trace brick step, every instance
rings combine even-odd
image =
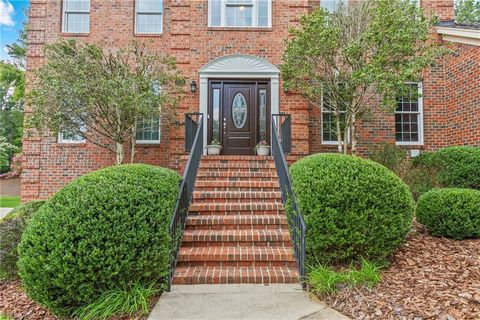
[[[206,155],[202,156],[201,161],[226,161],[224,160],[231,161],[264,161],[266,160],[273,161],[273,157],[271,156],[267,156],[245,155],[217,155],[213,156]]]
[[[219,173],[218,177],[226,177],[227,174],[234,173],[228,177],[255,177],[259,173],[263,173],[270,174],[269,178],[276,179],[277,177],[277,170],[274,168],[241,168],[219,167],[214,167],[210,168],[199,168],[197,175],[201,176],[210,175],[214,172],[218,172]]]
[[[218,168],[227,169],[276,169],[275,165],[273,161],[216,161],[201,161],[199,166],[199,170],[206,169],[220,169]]]
[[[238,202],[234,203],[218,203],[208,202],[204,203],[200,202],[194,202],[190,204],[189,209],[189,215],[196,213],[202,215],[222,214],[224,215],[247,214],[278,214],[279,212],[283,212],[284,208],[283,204],[281,202],[271,201],[268,202],[264,201],[253,202],[251,201],[242,203]]]
[[[222,199],[227,199],[232,202],[234,201],[236,202],[242,199],[252,200],[257,199],[277,199],[281,202],[281,192],[279,191],[270,192],[258,191],[199,191],[197,190],[193,192],[193,201],[196,201],[196,199],[215,199],[215,201]]]
[[[285,242],[290,243],[290,235],[288,230],[284,230],[278,229],[274,230],[264,229],[256,229],[252,230],[184,230],[182,242],[230,242],[239,244],[243,242]]]
[[[280,187],[278,181],[271,180],[267,181],[253,181],[249,180],[245,181],[225,180],[201,180],[195,182],[195,190],[225,191],[242,191],[240,190],[249,191],[279,191]]]
[[[188,215],[187,219],[186,228],[188,230],[213,230],[244,229],[289,229],[285,215],[255,215],[249,214],[251,215],[195,215],[197,216]]]
[[[241,171],[237,170],[231,171],[226,170],[222,171],[208,170],[199,170],[197,174],[197,180],[209,180],[216,180],[223,179],[227,181],[251,181],[249,180],[258,181],[278,181],[278,178],[276,170],[246,171]],[[244,178],[246,179],[239,179]]]
[[[173,284],[228,284],[265,283],[299,283],[299,275],[296,267],[203,267],[199,266],[197,267],[180,267],[176,268],[173,280]]]
[[[285,262],[296,262],[293,250],[290,248],[279,247],[275,248],[271,247],[187,247],[180,249],[178,261],[183,262]]]

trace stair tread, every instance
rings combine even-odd
[[[297,268],[285,266],[281,267],[275,267],[267,266],[263,267],[253,266],[213,266],[209,267],[203,266],[187,266],[176,268],[174,276],[174,284],[198,284],[223,283],[227,284],[234,283],[297,283],[299,280],[299,274]]]
[[[201,209],[203,210],[205,206],[211,207],[210,211],[242,211],[259,210],[257,211],[266,210],[284,210],[284,206],[281,202],[277,202],[271,201],[269,202],[263,201],[261,202],[227,203],[217,203],[213,202],[205,203],[201,203],[195,202],[190,204],[189,211],[198,211]]]
[[[278,247],[230,247],[185,247],[180,249],[179,256],[179,261],[249,261],[295,261],[295,257],[292,248]]]
[[[256,180],[248,181],[243,181],[235,180],[237,181],[227,180],[201,180],[195,182],[195,188],[200,190],[205,187],[232,187],[243,188],[241,187],[250,188],[279,188],[279,182],[274,180],[266,181],[260,181]]]
[[[258,198],[281,199],[281,191],[221,191],[209,190],[205,191],[201,190],[195,190],[193,193],[193,199],[212,198],[220,198],[237,199],[242,198],[240,199],[250,198],[254,199]]]
[[[220,225],[253,224],[287,224],[286,215],[276,215],[272,214],[270,215],[240,214],[235,215],[187,215],[187,224],[194,225]]]
[[[185,230],[183,234],[183,240],[187,242],[194,241],[200,242],[204,241],[209,242],[217,241],[224,242],[233,241],[237,242],[252,241],[257,241],[264,242],[262,241],[289,242],[290,240],[290,234],[288,230],[280,229],[242,229],[238,230]]]

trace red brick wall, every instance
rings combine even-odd
[[[285,40],[288,35],[288,28],[298,24],[299,17],[318,5],[318,1],[308,0],[273,0],[272,29],[227,29],[207,27],[207,0],[164,0],[164,28],[162,36],[134,36],[134,0],[91,0],[91,22],[89,35],[61,34],[61,0],[32,0],[29,15],[29,33],[27,51],[27,92],[30,86],[33,70],[43,63],[42,46],[59,38],[71,37],[98,44],[106,48],[123,47],[133,40],[145,40],[150,48],[159,52],[168,53],[176,57],[180,68],[187,79],[193,79],[199,84],[198,70],[205,64],[215,58],[225,55],[239,53],[255,55],[266,59],[276,65],[280,65]],[[56,137],[31,134],[24,137],[24,171],[22,177],[22,200],[45,199],[76,177],[87,172],[114,164],[114,154],[89,143],[78,145],[57,144]],[[453,68],[444,68],[442,64],[429,71],[424,81],[425,137],[425,148],[436,148],[452,143],[470,143],[479,136],[467,131],[470,112],[469,106],[479,100],[471,90],[470,99],[463,101],[457,96],[450,95],[447,100],[465,111],[465,115],[458,115],[457,120],[467,119],[465,123],[454,131],[450,129],[446,120],[452,108],[445,103],[445,73],[449,83],[454,83],[459,76]],[[316,152],[330,150],[320,144],[319,111],[310,106],[298,95],[280,91],[280,111],[292,114],[293,158]],[[180,125],[163,125],[161,145],[139,146],[136,161],[180,169],[185,159],[183,148],[184,127]],[[393,115],[374,111],[370,119],[361,124],[359,132],[361,144],[359,148],[364,151],[370,143],[385,141],[393,142],[394,134]],[[431,12],[438,12],[441,18],[447,20],[453,18],[453,0],[424,0],[421,4]],[[195,93],[186,93],[178,108],[178,121],[183,122],[183,114],[188,111],[198,111],[199,91]],[[461,66],[466,69],[478,55],[478,51],[458,48],[461,55],[467,57]],[[464,132],[470,137],[454,138],[457,132]],[[462,58],[453,58],[446,62],[450,67],[454,60]],[[472,85],[469,90],[476,89]],[[27,105],[27,115],[30,110]]]
[[[445,66],[445,82],[448,89],[446,92],[446,107],[448,111],[448,118],[447,120],[449,128],[447,142],[448,145],[469,145],[480,146],[480,47],[476,46],[463,44],[458,44],[454,46],[455,55],[447,59]]]

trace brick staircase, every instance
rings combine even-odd
[[[192,201],[189,208],[186,227],[183,237],[174,277],[173,284],[288,283],[298,283],[299,277],[281,196],[278,178],[272,157],[244,156],[203,156],[199,168]]]

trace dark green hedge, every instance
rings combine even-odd
[[[424,225],[434,236],[444,236],[456,239],[473,238],[480,238],[480,191],[471,189],[449,188],[444,189],[435,189],[428,192],[421,196],[417,205],[416,214],[418,221]]]
[[[171,239],[168,229],[177,196],[180,177],[176,172],[164,168],[145,165],[123,165],[108,168],[87,174],[75,180],[57,193],[40,209],[30,222],[19,246],[19,271],[27,293],[32,298],[55,313],[61,315],[68,314],[76,308],[94,302],[103,292],[115,289],[122,289],[133,283],[148,284],[152,281],[166,276],[169,269],[169,258],[171,247]]]
[[[0,276],[3,278],[13,278],[17,277],[18,269],[17,267],[18,255],[17,247],[20,241],[25,228],[32,215],[43,205],[44,201],[34,201],[18,206],[9,213],[4,218],[0,220]]]
[[[424,166],[435,169],[437,173],[437,179],[442,187],[467,188],[477,189],[480,190],[480,147],[457,146],[453,147],[448,147],[435,152],[430,152],[422,154],[420,156],[413,159],[413,164],[416,166]]]
[[[366,259],[383,259],[392,253],[404,240],[411,227],[414,205],[411,193],[406,185],[392,172],[378,163],[356,157],[336,154],[316,154],[302,159],[293,164],[290,169],[294,188],[299,206],[305,218],[307,229],[307,264],[349,262],[362,257]]]

